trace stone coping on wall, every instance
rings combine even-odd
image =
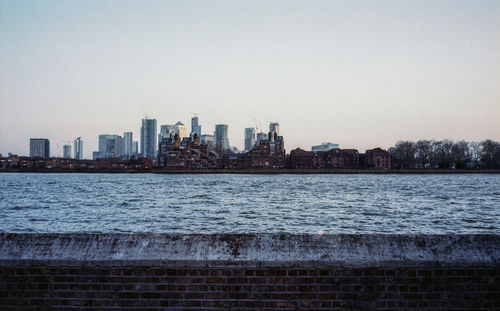
[[[229,266],[309,266],[314,267],[323,266],[356,267],[466,266],[498,266],[500,255],[500,235],[494,234],[441,235],[411,234],[282,234],[160,234],[146,233],[124,234],[90,233],[0,233],[0,266],[33,265],[76,266],[128,266],[133,265],[150,266],[202,266],[206,267]]]

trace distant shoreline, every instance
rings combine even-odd
[[[137,174],[141,173],[152,174],[245,174],[268,175],[288,174],[297,175],[330,174],[383,174],[387,175],[394,174],[418,174],[422,175],[429,174],[500,174],[500,169],[389,169],[385,170],[367,169],[214,169],[184,170],[180,169],[170,170],[154,169],[150,170],[104,169],[89,169],[85,170],[59,169],[17,169],[15,170],[12,169],[8,170],[0,170],[0,173],[86,173],[93,174],[98,173],[121,174]]]

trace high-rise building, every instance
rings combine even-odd
[[[219,124],[215,126],[215,132],[214,136],[215,144],[217,151],[224,151],[229,149],[230,148],[229,144],[228,135],[228,125],[224,124]]]
[[[201,137],[201,125],[199,125],[199,121],[198,116],[193,116],[191,120],[191,134],[193,137],[195,133],[196,135],[197,133],[198,137]]]
[[[177,131],[174,125],[161,125],[160,130],[160,132],[158,136],[158,142],[162,142],[160,141],[164,138],[170,138],[170,135]]]
[[[214,135],[204,134],[202,134],[200,139],[200,143],[203,144],[205,144],[209,146],[209,148],[213,148],[214,144]]]
[[[99,157],[102,158],[115,157],[119,157],[123,156],[123,139],[121,136],[117,135],[101,134],[103,135],[99,135]]]
[[[74,140],[74,159],[81,160],[83,160],[83,142],[80,136]]]
[[[71,145],[63,145],[63,158],[71,158]]]
[[[273,123],[270,123],[269,128],[269,132],[274,133],[276,133],[278,137],[279,135],[280,137],[279,128],[279,123],[275,122],[271,122]]]
[[[255,143],[255,128],[245,128],[245,150],[248,151],[252,149],[254,147]]]
[[[36,157],[49,158],[50,156],[50,143],[48,139],[42,138],[30,138],[30,157]]]
[[[138,142],[138,141],[133,141],[132,146],[132,156],[134,156],[134,157],[138,156],[139,151]]]
[[[148,158],[155,158],[157,149],[157,123],[156,119],[144,118],[146,119],[142,119],[141,136],[141,153],[143,157]]]
[[[175,125],[175,130],[179,136],[179,137],[181,140],[185,137],[188,137],[188,131],[186,126],[180,121],[178,121]]]
[[[268,134],[264,133],[260,132],[262,133],[257,133],[256,145],[259,146],[262,141],[266,141],[268,138]]]
[[[126,158],[129,158],[133,156],[132,149],[133,137],[133,133],[131,132],[124,132],[123,141],[124,151],[123,153]]]

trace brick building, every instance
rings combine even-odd
[[[196,133],[187,137],[183,137],[182,141],[177,133],[169,137],[163,138],[159,145],[159,149],[157,159],[157,166],[166,169],[191,169],[214,168],[218,167],[218,161],[219,155],[210,149],[210,147],[206,144],[200,144],[198,135]]]
[[[391,167],[391,158],[389,152],[380,148],[375,148],[370,150],[366,150],[364,157],[364,160],[366,167],[370,168],[385,169],[390,169]]]

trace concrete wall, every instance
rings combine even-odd
[[[0,310],[53,309],[106,310],[129,309],[152,310],[224,310],[228,309],[257,310],[407,310],[418,309],[447,310],[500,310],[500,294],[499,281],[500,235],[278,235],[274,234],[240,235],[98,234],[0,234]]]

